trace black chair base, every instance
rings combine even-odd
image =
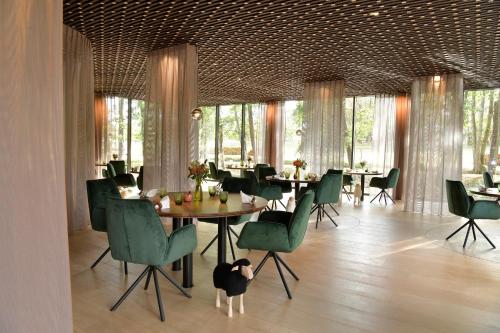
[[[465,247],[467,243],[469,234],[472,229],[472,231],[473,237],[475,242],[476,238],[475,227],[479,231],[488,242],[493,248],[497,248],[496,247],[493,243],[479,227],[473,219],[471,219],[463,225],[446,238],[447,241],[451,238],[461,230],[465,227],[468,226],[468,227],[465,239],[462,247],[465,248]]]
[[[317,230],[319,222],[324,218],[325,214],[335,226],[336,227],[338,227],[337,223],[334,220],[326,211],[324,208],[324,204],[316,204],[312,209],[310,213],[311,214],[313,214],[316,210],[317,214],[315,227]],[[328,204],[333,210],[338,217],[340,215],[339,214],[332,204]]]
[[[379,203],[383,197],[386,206],[387,204],[387,198],[389,198],[395,205],[395,200],[384,190],[386,189],[382,189],[370,202],[371,204],[378,196],[379,198]]]
[[[234,248],[231,233],[237,238],[235,239],[239,239],[239,235],[228,225],[227,228],[227,233],[230,246],[231,252],[233,259],[234,260],[236,260]],[[202,251],[200,255],[204,255],[205,253],[217,239],[218,237],[218,235],[216,235],[208,244]]]
[[[110,252],[110,247],[108,247],[98,258],[91,266],[91,269],[95,268],[100,261],[105,257],[108,252]],[[128,272],[128,267],[127,262],[124,262],[124,272],[127,276]]]
[[[111,308],[110,311],[115,311],[121,304],[137,286],[140,282],[147,274],[147,278],[144,290],[147,290],[148,288],[151,276],[152,275],[154,280],[155,288],[161,321],[165,321],[165,317],[163,304],[162,300],[158,281],[157,272],[158,271],[178,289],[179,289],[185,297],[191,298],[191,295],[185,290],[171,277],[159,266],[154,266],[150,265],[144,270],[134,282],[120,298]]]
[[[349,191],[348,192],[345,186],[342,186],[343,192],[346,196],[349,202],[351,198],[352,198]]]
[[[259,264],[255,270],[254,273],[254,280],[270,256],[274,259],[275,263],[286,292],[289,299],[292,299],[292,295],[290,291],[283,273],[280,263],[284,266],[287,271],[293,276],[295,280],[299,281],[299,278],[281,257],[275,252],[269,251]]]

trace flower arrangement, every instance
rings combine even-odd
[[[307,164],[304,160],[298,159],[297,159],[293,161],[293,166],[295,166],[297,168],[302,168],[304,171],[307,166]]]
[[[367,164],[367,161],[365,160],[363,160],[359,162],[359,166],[360,165],[363,170]]]
[[[206,159],[203,163],[196,161],[191,161],[190,165],[188,168],[188,173],[189,171],[188,177],[196,182],[196,185],[194,195],[194,201],[201,201],[203,200],[201,184],[209,175],[209,169],[206,163]]]

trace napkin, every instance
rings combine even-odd
[[[256,197],[245,194],[243,191],[240,191],[240,192],[242,203],[247,204],[253,204]]]
[[[146,194],[146,197],[151,198],[157,195],[158,193],[158,189],[153,189],[149,190]]]
[[[160,202],[161,202],[161,210],[166,210],[170,208],[170,199],[168,195],[164,197],[163,197]]]

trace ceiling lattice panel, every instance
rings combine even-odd
[[[86,35],[93,45],[95,61],[95,86],[97,92],[139,98],[144,96],[146,60],[149,51],[187,42],[198,46],[199,58],[199,102],[204,105],[220,103],[246,102],[301,98],[305,81],[346,79],[347,93],[353,95],[410,91],[412,77],[454,72],[464,72],[466,88],[500,87],[500,0],[469,1],[465,0],[444,1],[420,0],[394,1],[371,0],[247,1],[175,1],[65,0],[64,5],[64,23]]]

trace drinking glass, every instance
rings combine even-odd
[[[284,172],[284,177],[287,179],[289,179],[291,174],[290,171],[289,172],[288,170]]]
[[[216,187],[214,186],[210,186],[209,185],[208,190],[210,197],[211,197],[215,196],[216,192]]]
[[[183,201],[183,193],[181,192],[178,192],[174,193],[174,200],[176,205],[182,205]]]
[[[226,191],[222,191],[219,196],[220,201],[223,205],[224,204],[227,202],[228,198],[228,192]]]

